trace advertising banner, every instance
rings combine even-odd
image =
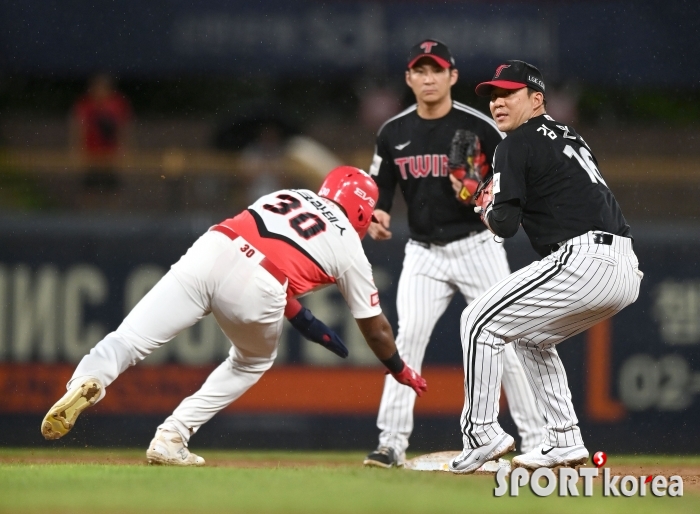
[[[27,429],[0,436],[0,444],[31,444],[39,438],[39,419],[62,393],[76,363],[108,332],[115,329],[133,306],[215,220],[184,221],[172,220],[83,221],[73,218],[43,219],[3,221],[0,229],[0,417]],[[673,451],[678,437],[691,433],[700,421],[700,267],[696,257],[700,250],[700,233],[693,228],[650,227],[634,230],[636,252],[645,276],[638,301],[618,315],[559,345],[566,370],[585,440],[630,451]],[[313,434],[353,426],[353,437],[335,441],[338,447],[372,446],[376,437],[374,423],[384,379],[383,368],[368,348],[336,287],[312,293],[302,301],[321,319],[340,333],[351,353],[346,361],[303,339],[286,323],[276,365],[248,392],[211,422],[210,434],[236,434],[243,420],[263,428],[246,440],[249,445],[275,444],[274,432],[303,428],[310,436],[304,439],[279,437],[278,444],[314,446]],[[146,418],[149,432],[185,397],[195,391],[214,367],[228,356],[229,343],[210,315],[128,371],[110,387],[106,398],[88,413],[94,426],[111,425],[105,420],[119,418],[122,426],[131,420],[136,428]],[[461,352],[458,323],[464,300],[456,297],[434,330],[423,369],[431,389],[416,404],[417,425],[414,447],[437,450],[446,439],[459,446],[459,416],[463,402]],[[405,238],[398,229],[392,240],[379,243],[367,240],[364,244],[373,269],[383,309],[396,327],[395,300]],[[505,244],[513,270],[537,258],[521,233]],[[689,435],[683,446],[690,451],[700,451],[699,439]],[[89,436],[93,444],[106,444],[106,432]],[[502,394],[503,425],[512,428]],[[224,446],[237,438],[217,441]],[[134,444],[126,436],[121,444]]]

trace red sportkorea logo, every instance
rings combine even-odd
[[[497,68],[493,77],[493,79],[495,79],[499,77],[502,70],[510,67],[510,65],[504,65],[506,64],[502,65],[501,65]]]
[[[424,50],[425,53],[431,53],[432,48],[438,44],[435,42],[429,41],[425,41],[427,42],[423,42],[420,46],[420,48]]]
[[[594,454],[594,455],[592,459],[593,464],[598,468],[602,467],[607,461],[607,456],[605,452],[599,451]]]

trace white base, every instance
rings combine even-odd
[[[406,469],[418,471],[449,471],[449,461],[459,455],[462,451],[444,451],[424,455],[411,459],[405,462],[404,467]],[[488,474],[493,475],[501,468],[506,468],[509,474],[512,467],[510,461],[503,459],[497,461],[488,461],[477,470],[474,474]]]

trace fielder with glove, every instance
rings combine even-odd
[[[524,365],[542,415],[546,417],[545,432],[538,445],[512,459],[512,466],[535,470],[540,468],[575,467],[587,462],[590,454],[583,442],[564,365],[556,349],[560,343],[609,318],[637,300],[643,275],[633,248],[631,231],[615,198],[601,174],[591,148],[574,129],[546,114],[545,81],[538,68],[521,60],[508,60],[497,66],[492,79],[477,85],[476,94],[489,98],[490,112],[499,129],[508,134],[495,151],[492,180],[484,183],[476,195],[476,208],[488,229],[501,238],[513,237],[521,226],[540,258],[505,278],[473,302],[462,313],[460,322],[465,378],[464,385],[465,401],[460,421],[464,450],[448,464],[450,472],[469,475],[479,469],[485,460],[496,459],[514,449],[515,441],[498,423],[499,399],[503,370],[501,357],[508,347],[515,347],[519,361]]]
[[[492,120],[481,112],[452,100],[451,88],[459,79],[455,61],[446,45],[434,39],[425,39],[410,49],[404,79],[416,97],[416,104],[388,120],[379,130],[370,172],[380,190],[374,214],[377,222],[371,224],[368,233],[376,241],[392,238],[390,213],[397,185],[406,201],[410,236],[405,247],[405,254],[396,299],[398,319],[397,347],[408,364],[419,372],[435,325],[457,292],[469,303],[511,272],[503,245],[498,245],[474,212],[473,198],[479,183],[488,172],[495,149],[503,137]],[[413,412],[416,394],[387,377],[378,414],[379,444],[364,460],[365,465],[386,468],[403,465],[414,423]],[[539,413],[524,372],[511,345],[503,352],[504,386],[511,414],[522,438],[522,448],[531,449],[541,441],[544,422]],[[459,199],[453,194],[450,180],[458,185]]]

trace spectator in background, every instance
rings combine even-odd
[[[247,189],[247,202],[252,203],[259,197],[282,188],[283,182],[288,182],[284,166],[286,137],[279,125],[273,122],[265,122],[259,127],[257,138],[245,147],[241,153],[243,166],[253,177]]]
[[[232,205],[248,206],[261,196],[279,189],[311,188],[326,176],[330,170],[342,164],[339,158],[327,147],[312,137],[302,133],[301,128],[276,109],[265,106],[257,106],[246,113],[224,121],[216,130],[213,142],[215,149],[235,153],[240,157],[240,183],[228,194]]]
[[[375,84],[371,84],[363,89],[359,95],[360,99],[359,106],[359,117],[361,122],[364,127],[375,134],[386,121],[386,120],[398,114],[402,109],[399,93],[389,86],[379,86]]]
[[[72,149],[86,166],[87,171],[83,179],[83,187],[86,194],[85,199],[91,206],[92,200],[99,201],[99,205],[103,205],[104,194],[113,195],[119,186],[119,178],[115,169],[128,150],[132,115],[132,109],[128,100],[116,90],[110,77],[104,74],[99,74],[90,79],[86,94],[76,102],[71,112],[70,129]]]
[[[580,96],[580,89],[575,83],[566,83],[556,87],[548,87],[547,96],[547,114],[558,121],[567,125],[575,125],[579,122],[578,103]]]

